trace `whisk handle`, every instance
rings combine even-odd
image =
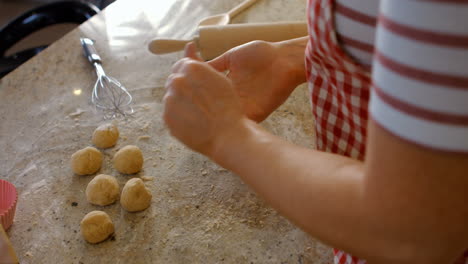
[[[101,63],[101,57],[98,55],[96,50],[94,46],[94,41],[88,38],[80,38],[80,41],[84,51],[85,55],[92,65],[93,64],[97,62],[97,63]]]

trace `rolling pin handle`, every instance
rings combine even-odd
[[[165,54],[179,51],[183,50],[186,44],[192,41],[196,41],[196,39],[190,40],[185,40],[165,39],[155,39],[151,41],[149,45],[149,49],[152,53],[157,54]]]

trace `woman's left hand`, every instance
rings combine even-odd
[[[237,128],[244,116],[241,103],[238,95],[235,91],[230,80],[206,63],[201,61],[197,56],[195,46],[191,43],[186,46],[186,58],[179,60],[173,67],[172,73],[168,78],[166,85],[167,90],[164,98],[165,106],[163,118],[172,135],[189,147],[196,151],[210,157],[216,144]]]

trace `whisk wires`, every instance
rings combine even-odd
[[[105,118],[115,118],[121,116],[125,116],[133,113],[134,111],[130,104],[133,99],[131,95],[128,91],[119,81],[112,77],[107,76],[104,71],[101,64],[95,61],[94,65],[98,77],[93,89],[92,94],[91,101],[97,108],[103,110]]]

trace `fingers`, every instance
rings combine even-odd
[[[212,67],[218,71],[221,72],[223,72],[229,69],[230,52],[227,52],[208,62],[207,63]]]
[[[181,74],[188,78],[195,83],[201,82],[205,82],[210,79],[214,78],[223,77],[224,79],[225,75],[221,72],[218,72],[206,63],[204,62],[197,61],[193,59],[187,57],[178,61],[173,65],[172,70],[172,74]]]
[[[194,42],[190,42],[186,44],[185,49],[185,57],[191,58],[191,59],[199,61],[203,61],[197,53],[197,48]]]
[[[190,58],[185,58],[178,60],[172,67],[171,71],[173,72],[171,73],[175,73],[180,72],[183,67],[187,62],[191,60]]]
[[[173,73],[179,73],[184,71],[187,67],[191,67],[195,64],[201,63],[206,64],[197,53],[197,48],[194,42],[189,42],[185,47],[185,58],[178,61],[173,65],[172,70]],[[219,72],[223,72],[228,69],[229,61],[229,53],[226,53],[207,63],[212,68]]]
[[[172,72],[174,73],[181,72],[184,67],[188,64],[190,64],[193,60],[203,62],[203,61],[198,55],[196,46],[194,42],[190,42],[186,44],[185,49],[185,58],[181,59],[175,63],[172,67]]]
[[[169,94],[173,92],[172,91],[170,88],[172,87],[173,81],[176,78],[177,74],[170,74],[166,80],[165,84],[166,94],[165,92],[165,97],[169,95]],[[163,99],[164,101],[164,98]]]
[[[183,76],[184,77],[192,80],[199,79],[200,77],[206,69],[210,69],[202,62],[200,62],[190,58],[183,58],[175,63],[172,68],[172,73],[171,75]]]
[[[193,90],[192,87],[186,78],[181,74],[171,74],[168,78],[165,85],[167,91],[165,95],[165,97],[170,96],[181,96],[189,98],[191,98],[193,94]]]
[[[189,68],[193,69],[193,67],[198,67],[193,65],[196,65],[205,64],[205,62],[201,60],[201,58],[197,55],[196,48],[192,42],[186,45],[185,53],[186,57],[181,59],[175,63],[172,67],[172,73],[180,73],[184,72],[187,68]]]

